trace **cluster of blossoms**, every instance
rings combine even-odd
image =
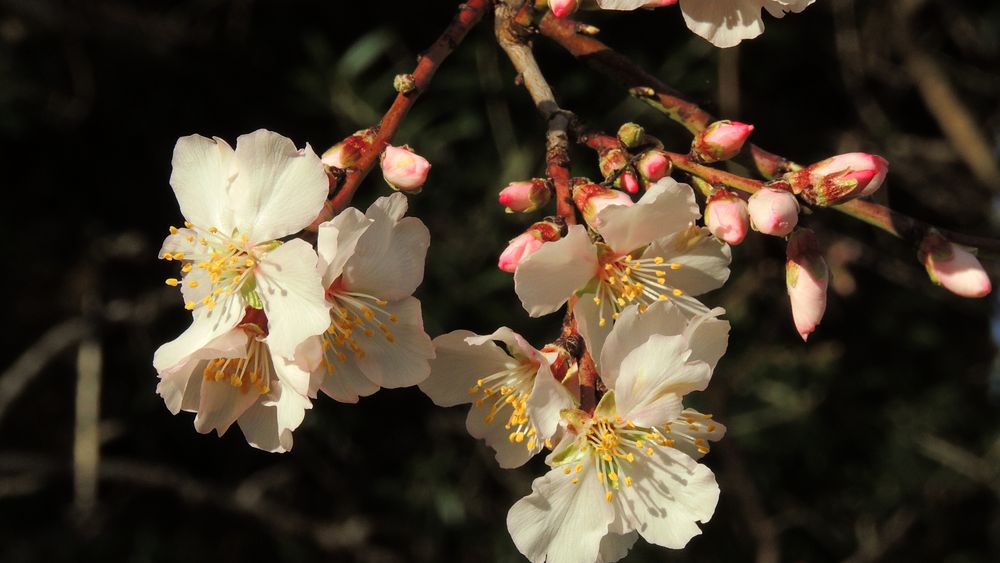
[[[292,448],[292,435],[320,390],[338,401],[353,402],[381,388],[412,386],[426,378],[433,353],[429,337],[424,333],[420,304],[412,295],[421,280],[430,233],[418,219],[404,217],[408,202],[402,193],[380,198],[364,213],[350,207],[319,226],[316,248],[301,238],[288,238],[306,228],[319,214],[330,188],[328,169],[308,145],[298,150],[291,140],[272,132],[261,130],[239,137],[235,150],[222,139],[196,135],[179,139],[175,148],[170,181],[185,219],[184,227],[171,227],[159,257],[181,263],[181,279],[171,278],[165,283],[181,288],[186,308],[192,311],[192,325],[179,336],[156,351],[153,362],[160,379],[157,390],[172,412],[195,411],[195,429],[204,433],[216,430],[220,436],[236,421],[252,446],[281,453]],[[397,172],[386,166],[386,176]]]

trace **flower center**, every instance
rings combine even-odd
[[[673,297],[680,297],[684,294],[682,290],[667,284],[667,270],[680,270],[682,265],[678,263],[668,263],[660,256],[635,259],[631,254],[623,257],[612,257],[606,261],[602,261],[603,265],[598,274],[598,287],[593,300],[599,308],[599,325],[603,327],[607,322],[607,315],[616,320],[621,312],[629,304],[638,303],[640,313],[644,312],[649,305],[659,300],[667,300]]]
[[[477,408],[489,404],[488,412],[484,419],[485,424],[493,424],[499,416],[504,422],[505,429],[510,430],[508,438],[511,443],[523,444],[528,450],[533,452],[543,444],[551,448],[551,442],[547,439],[540,443],[537,438],[537,430],[528,413],[526,404],[531,392],[539,365],[529,362],[525,362],[478,379],[475,385],[469,388],[468,392],[470,396],[476,397],[473,402]]]
[[[270,382],[274,374],[272,361],[266,344],[252,335],[249,335],[245,358],[218,358],[209,360],[203,369],[203,375],[206,380],[213,381],[228,381],[231,385],[240,389],[242,393],[247,394],[251,389],[262,395],[270,392]]]
[[[335,362],[345,362],[348,358],[348,353],[352,353],[359,359],[365,358],[367,354],[365,350],[366,339],[374,338],[377,332],[389,345],[395,343],[395,336],[390,329],[390,325],[399,323],[398,317],[382,308],[389,302],[366,294],[343,291],[337,291],[326,294],[331,304],[331,324],[322,336],[322,346],[324,354],[322,364],[330,375],[336,371]]]
[[[188,300],[184,306],[189,310],[204,306],[210,310],[215,306],[217,298],[230,296],[239,292],[243,293],[250,305],[258,309],[262,307],[253,275],[256,267],[263,255],[281,244],[277,241],[271,241],[261,244],[255,244],[249,241],[248,235],[235,233],[231,236],[224,234],[215,227],[202,228],[185,221],[185,229],[170,227],[177,251],[164,253],[162,259],[170,261],[184,261],[181,271],[186,285],[191,288],[196,288],[207,278],[210,288],[199,301]],[[165,284],[177,287],[183,282],[170,277]],[[199,270],[205,273],[199,276],[188,276],[190,272]]]

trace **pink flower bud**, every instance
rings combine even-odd
[[[678,0],[651,0],[642,6],[647,9],[652,9],[661,7],[665,7],[677,4]]]
[[[511,240],[499,258],[498,267],[503,271],[513,273],[520,262],[536,251],[546,242],[558,241],[566,233],[566,224],[562,218],[550,217],[533,224],[523,233]]]
[[[876,191],[884,181],[888,168],[888,162],[882,157],[866,153],[855,152],[835,156],[814,164],[800,171],[789,173],[785,178],[795,192],[800,194],[807,202],[821,206],[835,205],[857,197],[869,196]]]
[[[532,212],[546,205],[551,197],[551,191],[544,179],[536,179],[526,181],[512,182],[499,193],[499,202],[506,207],[509,213],[518,212],[525,213]]]
[[[431,165],[425,158],[414,153],[407,147],[395,147],[388,144],[381,158],[381,163],[384,179],[394,190],[417,193],[425,182]]]
[[[661,151],[651,150],[643,154],[636,164],[637,171],[647,183],[654,183],[669,174],[671,169],[671,162]]]
[[[726,120],[714,122],[696,136],[692,143],[692,155],[698,160],[708,163],[731,159],[739,153],[754,127],[748,124]]]
[[[634,174],[630,172],[623,172],[619,177],[616,183],[618,185],[629,193],[634,194],[638,193],[639,189],[639,184]]]
[[[620,191],[603,187],[592,183],[583,183],[574,186],[572,196],[574,201],[584,217],[585,221],[593,228],[601,227],[598,217],[600,211],[609,206],[616,205],[630,206],[634,203],[629,195]]]
[[[962,247],[949,241],[937,232],[932,231],[922,241],[918,254],[933,282],[960,296],[972,298],[984,297],[992,291],[991,282],[981,264],[973,254]]]
[[[543,242],[530,232],[525,232],[511,240],[506,248],[499,257],[498,266],[500,270],[511,273],[515,272],[517,265],[524,259],[536,251],[542,246]]]
[[[728,190],[721,189],[715,191],[707,200],[705,215],[705,222],[708,229],[718,238],[732,245],[739,245],[744,239],[749,227],[749,215],[747,203],[736,194]]]
[[[562,18],[571,15],[577,8],[577,0],[549,0],[549,6],[553,14],[557,17]]]
[[[799,205],[794,195],[786,191],[765,187],[756,192],[749,198],[748,205],[749,216],[753,229],[762,233],[775,236],[786,236],[794,229],[798,221]]]
[[[820,250],[815,234],[810,229],[799,229],[788,239],[786,269],[786,285],[791,304],[793,320],[797,331],[804,341],[818,326],[825,312],[827,291],[829,280],[829,270]]]

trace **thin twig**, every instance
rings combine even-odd
[[[324,204],[323,209],[313,223],[312,228],[334,216],[349,205],[357,189],[376,163],[384,149],[392,140],[403,120],[422,92],[428,88],[432,78],[441,64],[465,38],[468,32],[482,19],[492,0],[469,0],[459,6],[458,10],[450,24],[430,48],[420,56],[418,63],[411,75],[413,79],[414,88],[407,92],[400,92],[376,129],[377,133],[370,146],[361,155],[354,166],[347,170],[342,184],[334,197]]]

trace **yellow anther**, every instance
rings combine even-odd
[[[534,450],[537,443],[538,442],[534,439],[530,439],[526,445],[526,448],[533,451]]]
[[[713,424],[709,424],[707,427],[707,432],[711,433],[715,431],[717,427]]]
[[[666,272],[659,270],[657,270],[652,273],[658,277],[662,277],[666,275]]]
[[[601,456],[601,457],[604,461],[608,462],[612,461],[613,457],[609,454],[606,453]]]
[[[658,256],[654,258],[654,263],[658,265],[664,263],[664,259],[661,257]]]
[[[196,307],[195,302],[191,301],[187,301],[185,304],[185,309],[190,310],[192,310]]]
[[[613,498],[613,494],[611,491],[607,491],[605,497],[607,502],[611,503]]]
[[[626,460],[631,463],[634,462],[634,456],[630,451],[625,457]]]
[[[213,227],[209,227],[208,232],[214,234],[218,232],[218,230],[216,227],[212,226]]]
[[[679,297],[683,295],[683,291],[675,288],[672,292],[674,296]]]
[[[652,456],[654,452],[654,451],[652,447],[648,448],[647,448],[645,452],[647,455]]]
[[[626,477],[625,479],[625,483],[627,487],[631,487],[632,485],[632,480],[630,477]]]
[[[582,472],[583,468],[583,465],[581,464],[577,464],[574,469],[575,471],[575,472],[579,473]]]
[[[173,259],[176,260],[183,260],[184,258],[184,253],[182,252],[175,252],[173,255]]]
[[[698,453],[703,454],[703,455],[708,453],[708,448],[704,446],[702,446],[698,448]]]
[[[165,280],[166,285],[173,287],[176,287],[179,283],[179,281],[175,278],[169,278]]]
[[[597,477],[600,482],[604,482],[604,478],[605,476],[603,472],[598,472]]]
[[[173,255],[170,253],[164,253],[162,257],[162,259],[169,261],[172,261],[173,259]]]
[[[658,300],[661,301],[666,301],[669,299],[668,296],[664,295],[660,294],[662,295],[658,295]]]
[[[599,305],[601,304],[601,300],[599,297],[595,296],[593,299],[595,305]]]
[[[569,475],[572,471],[573,470],[569,467],[567,465],[564,469],[564,474],[565,474]]]
[[[249,258],[248,257],[245,261],[245,267],[249,268],[253,268],[256,264],[256,263],[253,259]]]
[[[182,273],[188,273],[190,272],[192,268],[192,264],[191,263],[187,263],[183,265],[181,269]]]
[[[390,322],[393,323],[398,323],[399,319],[397,315],[393,314],[392,313],[389,317]]]
[[[523,442],[525,438],[525,434],[522,432],[516,432],[515,435],[515,440],[518,444]]]
[[[606,320],[602,315],[599,319],[599,325],[600,327],[604,327],[606,324]]]
[[[662,277],[661,277],[657,279],[657,283],[661,285],[663,285],[666,283],[666,279]]]
[[[186,228],[192,228],[193,226],[193,224],[187,221],[185,221],[184,224]]]
[[[579,478],[577,477],[573,477],[571,481],[572,484],[575,485],[579,483]]]
[[[188,285],[190,288],[194,288],[198,287],[199,283],[197,280],[189,280]]]
[[[619,478],[616,472],[613,471],[609,472],[608,477],[612,482],[617,482]]]

